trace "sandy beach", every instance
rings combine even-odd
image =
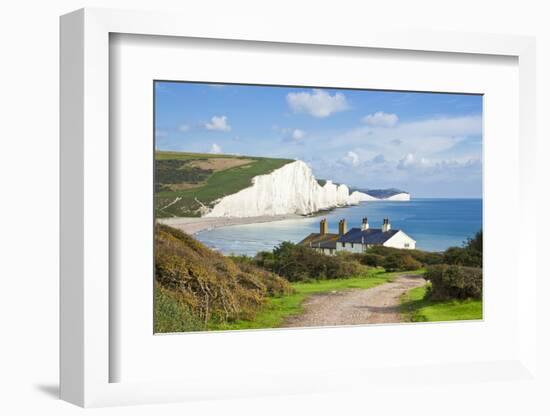
[[[247,224],[262,223],[292,219],[304,218],[305,217],[295,214],[287,214],[289,215],[267,216],[245,217],[241,218],[235,217],[189,217],[161,218],[157,219],[158,222],[181,230],[189,234],[195,234],[201,231],[206,230],[235,225],[242,225]]]

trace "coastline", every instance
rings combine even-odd
[[[218,228],[239,225],[257,224],[295,219],[300,219],[323,216],[328,214],[338,208],[348,208],[352,206],[361,205],[366,202],[361,202],[358,204],[334,207],[317,211],[308,215],[288,214],[271,216],[267,215],[262,216],[242,217],[180,217],[158,218],[155,220],[162,224],[178,229],[191,235],[195,235],[202,231],[212,230]],[[392,202],[394,201],[381,199],[367,202]]]
[[[304,216],[296,214],[286,214],[288,215],[266,216],[244,217],[182,217],[158,218],[156,221],[162,224],[167,225],[180,230],[189,234],[194,235],[202,231],[215,229],[217,228],[238,225],[272,222],[293,219],[307,218]]]

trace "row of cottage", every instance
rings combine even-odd
[[[409,236],[404,231],[397,229],[392,229],[389,219],[385,217],[381,228],[370,228],[367,218],[363,218],[362,223],[360,228],[351,228],[348,232],[347,227],[347,221],[343,219],[339,221],[338,229],[338,233],[329,233],[328,224],[326,219],[320,220],[320,232],[310,234],[298,244],[309,247],[325,254],[332,255],[340,251],[345,251],[357,253],[365,252],[367,248],[378,245],[403,249],[415,249],[416,241]]]

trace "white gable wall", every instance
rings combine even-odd
[[[415,249],[416,240],[414,240],[402,231],[400,231],[393,236],[384,243],[383,246],[396,248],[403,249]]]

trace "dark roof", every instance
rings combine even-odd
[[[309,247],[315,248],[336,249],[336,242],[340,236],[338,234],[334,234],[328,233],[322,235],[318,233],[312,233],[300,242],[298,244]]]
[[[375,244],[383,244],[393,236],[401,230],[395,229],[390,229],[389,231],[383,232],[382,229],[376,229],[370,228],[366,230],[362,230],[359,228],[351,228],[348,232],[338,239],[338,242],[345,243],[352,243]]]

